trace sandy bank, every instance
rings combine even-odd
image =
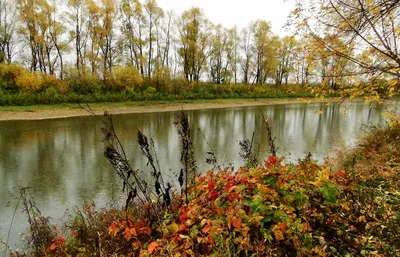
[[[188,102],[176,103],[154,104],[149,103],[144,105],[115,106],[106,104],[99,106],[93,105],[95,106],[90,108],[97,114],[103,114],[105,110],[112,114],[146,113],[151,112],[164,112],[182,110],[210,109],[215,108],[225,108],[234,107],[253,106],[270,105],[279,104],[298,103],[301,101],[294,99],[289,100],[283,99],[249,100],[244,99],[240,100],[232,99],[232,100],[215,101],[194,103]],[[34,108],[36,107],[12,110],[0,110],[0,120],[32,120],[55,119],[91,115],[91,114],[77,105],[73,107],[54,107],[50,106],[43,108]]]

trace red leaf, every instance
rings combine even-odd
[[[339,171],[338,171],[337,175],[341,177],[344,177],[345,176],[345,172],[341,170]]]
[[[277,158],[274,156],[269,156],[267,160],[266,159],[265,164],[266,168],[270,169],[277,164]]]
[[[46,252],[50,252],[54,250],[56,247],[56,243],[52,243],[53,244],[49,245],[51,246],[46,249]]]
[[[215,191],[209,194],[209,198],[213,200],[214,201],[219,197],[219,193]]]
[[[182,213],[179,217],[179,218],[181,222],[181,223],[185,223],[188,218],[187,213],[188,212],[186,212]]]
[[[77,237],[77,233],[74,231],[72,231],[72,235],[73,237]]]
[[[188,230],[188,226],[187,226],[184,224],[180,224],[179,227],[178,231],[181,232]]]
[[[60,237],[58,238],[56,243],[58,244],[56,245],[60,245],[64,243],[64,238],[62,237]]]
[[[230,189],[234,186],[235,186],[235,182],[234,181],[230,181],[226,184],[225,189],[225,191],[229,192]]]
[[[210,181],[208,184],[208,187],[209,191],[212,191],[214,188],[216,184],[216,181],[212,180],[214,181]]]

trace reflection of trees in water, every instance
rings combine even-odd
[[[103,145],[99,122],[93,116],[60,120],[19,122],[3,122],[0,137],[0,146],[3,150],[0,159],[0,179],[4,185],[0,185],[0,198],[5,199],[9,188],[26,185],[30,180],[38,205],[46,210],[53,209],[55,204],[69,207],[80,204],[85,200],[107,199],[120,195],[120,181],[103,155]],[[223,164],[234,163],[236,168],[242,164],[238,154],[240,150],[238,142],[246,138],[250,139],[254,130],[256,143],[260,143],[260,160],[269,155],[266,129],[262,119],[263,113],[268,116],[274,134],[277,138],[278,154],[285,155],[292,152],[291,159],[303,158],[309,151],[317,158],[323,158],[333,146],[352,139],[364,124],[375,123],[382,123],[382,118],[379,114],[384,108],[370,109],[363,103],[353,103],[349,105],[350,111],[348,116],[344,116],[339,104],[325,104],[316,103],[308,105],[297,104],[221,109],[188,111],[196,156],[200,172],[211,168],[205,161],[207,151],[212,147],[219,162]],[[134,168],[139,168],[144,171],[143,176],[149,177],[148,168],[136,141],[138,128],[149,137],[153,137],[162,170],[167,172],[167,181],[180,171],[180,143],[173,123],[177,118],[179,112],[168,112],[158,113],[123,115],[114,116],[114,123],[119,137]],[[314,110],[322,110],[322,115],[314,114]]]

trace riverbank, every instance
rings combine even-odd
[[[151,112],[162,112],[184,110],[224,108],[250,106],[272,105],[281,104],[300,103],[305,101],[297,99],[220,99],[218,100],[199,100],[177,101],[160,101],[138,102],[99,103],[94,103],[89,105],[93,112],[100,115],[107,111],[112,114],[148,113]],[[93,115],[76,104],[65,104],[61,105],[45,105],[23,106],[16,106],[0,107],[0,121],[13,120],[38,120],[53,119],[75,117]],[[314,99],[308,99],[307,102],[328,102],[339,101],[341,100],[332,98],[328,100]]]

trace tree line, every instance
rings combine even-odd
[[[293,36],[280,37],[271,31],[271,23],[264,20],[251,21],[245,28],[226,28],[207,19],[201,9],[193,7],[179,14],[161,9],[156,0],[19,0],[0,0],[0,62],[7,64],[18,63],[34,72],[56,76],[61,79],[73,77],[95,76],[105,81],[113,78],[118,74],[128,80],[130,76],[137,77],[136,81],[147,79],[158,81],[168,79],[183,79],[188,82],[206,81],[217,84],[228,83],[260,84],[271,83],[278,85],[292,83],[302,84],[321,83],[334,90],[355,83],[355,74],[362,80],[377,72],[389,76],[399,77],[398,36],[399,31],[398,20],[399,5],[396,1],[324,0],[304,2],[299,1],[288,22],[296,32]],[[374,5],[377,11],[379,5],[385,13],[375,22],[370,10]],[[355,38],[365,39],[362,45]],[[379,21],[384,23],[377,29]],[[350,18],[360,16],[354,21]],[[358,7],[361,13],[355,13]]]

